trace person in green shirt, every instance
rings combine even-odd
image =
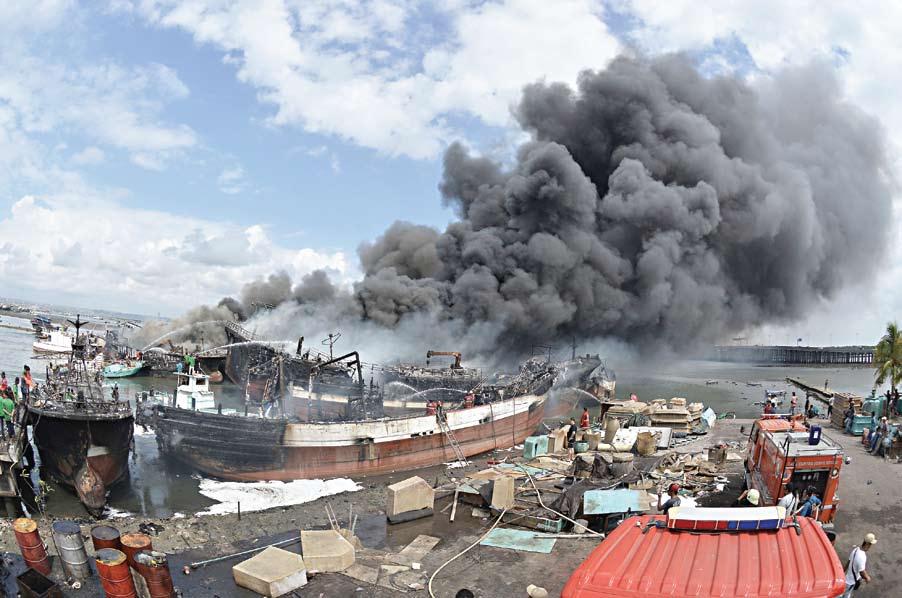
[[[13,414],[15,410],[15,405],[14,401],[4,394],[3,396],[0,396],[0,418],[3,422],[4,433],[10,438],[12,438],[14,434],[13,420]]]

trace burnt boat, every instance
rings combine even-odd
[[[462,353],[454,351],[441,351],[429,350],[426,354],[426,367],[409,364],[385,367],[381,378],[386,400],[386,411],[392,413],[397,409],[399,413],[405,412],[408,404],[425,403],[429,401],[462,402],[466,396],[474,393],[484,382],[482,372],[476,368],[467,368],[462,365]],[[447,367],[431,367],[431,359],[440,356],[453,357],[453,362]]]
[[[512,446],[521,442],[537,428],[543,419],[546,397],[554,381],[554,369],[550,366],[537,371],[529,369],[503,384],[481,387],[482,396],[490,399],[480,405],[464,403],[450,409],[431,409],[403,417],[375,417],[337,421],[301,421],[292,415],[273,418],[185,409],[168,404],[157,404],[141,410],[141,422],[154,429],[161,452],[213,477],[241,481],[282,480],[369,475],[420,468],[456,460],[455,444],[464,457]],[[372,408],[382,395],[371,396],[361,382],[358,395],[349,397],[352,413]],[[284,393],[285,413],[294,411],[292,403],[306,401]]]
[[[410,365],[379,366],[377,373],[372,365],[368,393],[380,394],[383,413],[390,416],[403,416],[423,412],[430,403],[438,403],[448,407],[458,403],[479,404],[490,401],[482,387],[484,382],[480,370],[461,367],[461,354],[457,352],[427,351],[426,367]],[[361,364],[358,360],[348,362],[349,368],[345,376],[333,376],[327,380],[318,374],[314,379],[289,382],[289,386],[292,397],[308,404],[310,409],[297,408],[296,415],[305,420],[346,419],[348,399],[353,393],[349,391],[349,377],[354,378],[356,368],[361,369],[357,374],[362,376]],[[449,367],[430,367],[429,360],[436,356],[454,356],[454,363]],[[353,353],[342,357],[357,356]]]
[[[27,421],[32,426],[34,440],[40,455],[42,471],[63,485],[73,489],[86,509],[95,516],[99,515],[105,506],[108,489],[129,477],[128,460],[133,442],[134,416],[129,402],[104,398],[100,372],[89,373],[85,358],[85,346],[82,340],[76,340],[67,366],[55,372],[48,367],[46,381],[32,390],[27,406]],[[74,323],[77,331],[83,323],[79,320]]]
[[[226,322],[225,331],[230,346],[219,368],[232,383],[245,388],[247,401],[252,404],[261,404],[271,399],[273,377],[277,376],[280,384],[295,383],[303,387],[315,370],[321,384],[334,386],[342,389],[355,386],[354,378],[357,373],[344,359],[335,359],[331,356],[309,348],[304,351],[303,338],[299,339],[296,351],[293,355],[277,349],[260,340],[252,333],[233,322]],[[339,394],[346,395],[348,391],[342,390]],[[206,354],[201,353],[202,363]]]

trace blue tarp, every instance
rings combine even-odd
[[[602,515],[632,512],[645,512],[647,506],[640,506],[640,492],[635,490],[623,489],[614,490],[590,490],[585,492],[584,497],[583,511],[585,515]]]
[[[547,554],[551,552],[556,542],[555,538],[541,537],[536,537],[535,532],[504,528],[496,528],[489,533],[486,538],[480,542],[481,545]]]

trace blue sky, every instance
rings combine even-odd
[[[347,285],[360,275],[355,250],[398,218],[442,228],[454,215],[439,200],[442,150],[459,138],[478,151],[505,161],[524,136],[509,115],[523,85],[541,79],[573,83],[581,69],[600,69],[620,52],[689,52],[707,73],[762,77],[784,65],[828,58],[841,73],[849,98],[880,117],[891,131],[902,124],[895,100],[902,58],[896,47],[891,2],[853,9],[842,4],[763,2],[737,6],[724,3],[566,0],[552,3],[530,0],[412,2],[405,0],[253,0],[116,0],[107,5],[69,0],[7,1],[0,8],[0,32],[6,41],[0,55],[0,271],[6,283],[3,295],[174,315],[188,306],[237,292],[243,282],[283,269],[296,278],[322,266]]]

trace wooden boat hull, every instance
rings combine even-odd
[[[104,508],[109,487],[127,478],[129,473],[128,462],[133,437],[134,419],[131,415],[116,419],[76,419],[65,417],[57,417],[46,411],[29,411],[29,423],[33,426],[35,443],[39,452],[42,469],[60,483],[73,489],[89,512],[96,515]]]
[[[237,481],[281,480],[381,474],[431,466],[455,460],[454,451],[433,415],[354,422],[302,423],[206,413],[157,405],[152,421],[161,451],[210,476]],[[446,412],[447,419],[465,457],[517,445],[535,431],[543,419],[546,399],[544,395],[527,395],[482,406]]]

